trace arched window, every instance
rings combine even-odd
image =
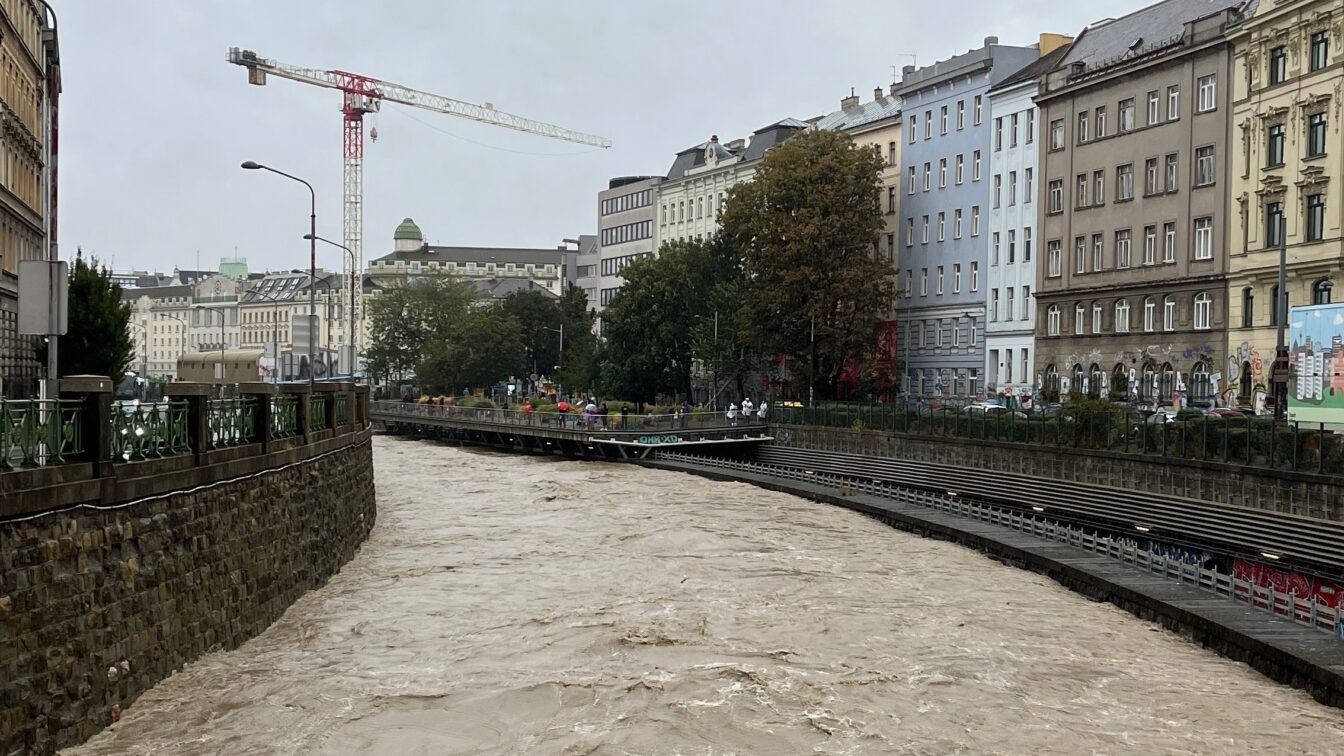
[[[1091,398],[1099,398],[1101,394],[1104,373],[1096,362],[1091,365],[1087,391],[1087,395]]]
[[[1150,360],[1144,363],[1140,381],[1138,388],[1138,395],[1140,399],[1146,402],[1154,401],[1158,393],[1157,382],[1157,375],[1156,364]]]
[[[1075,310],[1074,331],[1075,335],[1082,335],[1085,331],[1085,323],[1086,319],[1085,306],[1080,302],[1075,304]]]
[[[1315,282],[1312,287],[1312,305],[1328,304],[1331,303],[1331,296],[1332,282],[1326,277]]]
[[[1115,306],[1114,331],[1117,333],[1125,333],[1129,332],[1130,324],[1130,306],[1127,299],[1120,299]]]
[[[1092,306],[1092,316],[1093,320],[1092,327],[1093,334],[1099,334],[1103,332],[1103,314],[1102,316],[1103,304],[1099,301],[1095,301]]]
[[[1085,375],[1081,364],[1075,364],[1073,367],[1070,391],[1072,393],[1082,393],[1085,388]]]
[[[1056,305],[1051,304],[1047,310],[1047,335],[1052,336],[1056,336],[1060,335],[1060,308]]]
[[[1193,318],[1193,324],[1195,329],[1200,330],[1206,330],[1211,328],[1212,311],[1212,300],[1207,292],[1200,292],[1194,297]]]
[[[1043,393],[1057,393],[1059,390],[1059,379],[1056,366],[1051,363],[1046,369],[1043,377],[1042,386]]]
[[[1241,372],[1239,378],[1238,396],[1242,403],[1249,404],[1253,397],[1253,379],[1251,361],[1243,361],[1241,368]]]
[[[1241,323],[1242,327],[1249,328],[1254,326],[1254,289],[1251,287],[1245,287],[1242,292],[1242,319]]]
[[[1112,376],[1110,382],[1110,394],[1113,398],[1122,400],[1127,398],[1134,387],[1129,386],[1128,373],[1123,363],[1118,363],[1113,367]]]
[[[1174,296],[1168,295],[1164,297],[1163,306],[1163,312],[1162,316],[1163,330],[1167,331],[1171,331],[1175,329],[1176,313],[1176,302]]]
[[[1152,297],[1145,297],[1143,304],[1143,330],[1146,332],[1152,332],[1155,328],[1155,311],[1156,303]]]
[[[1191,373],[1190,390],[1190,398],[1192,403],[1205,404],[1210,400],[1211,388],[1210,376],[1205,362],[1199,361],[1194,366]]]
[[[1170,363],[1164,363],[1161,369],[1160,378],[1156,398],[1159,404],[1167,403],[1171,401],[1175,388],[1175,371]]]

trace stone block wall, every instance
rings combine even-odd
[[[877,456],[1030,475],[1038,477],[1194,498],[1206,501],[1338,521],[1344,519],[1344,481],[1337,477],[1255,469],[1234,465],[1021,444],[912,436],[897,433],[803,426],[775,425],[770,428],[776,445]]]
[[[207,651],[233,649],[271,625],[300,595],[321,585],[354,555],[376,521],[371,444],[365,432],[328,454],[187,493],[176,493],[106,510],[79,508],[0,525],[0,754],[41,754],[81,742],[111,721],[114,706],[126,707],[146,690]]]

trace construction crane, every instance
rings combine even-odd
[[[382,100],[459,117],[523,132],[601,148],[611,147],[611,140],[499,111],[490,103],[477,105],[351,72],[300,67],[260,57],[254,51],[229,48],[227,62],[246,67],[250,84],[263,86],[269,75],[343,92],[343,241],[351,254],[344,264],[349,281],[358,281],[362,267],[363,142],[364,138],[363,120],[366,113],[378,113]],[[351,344],[357,348],[358,330],[362,320],[362,311],[356,319],[356,333],[351,334]]]

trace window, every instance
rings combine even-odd
[[[1312,34],[1310,38],[1309,49],[1309,71],[1316,71],[1326,67],[1328,60],[1328,36],[1326,31],[1319,31]]]
[[[1306,202],[1306,241],[1310,242],[1321,241],[1323,237],[1325,218],[1325,207],[1324,200],[1326,196],[1322,193],[1308,195]]]
[[[964,128],[965,116],[965,105],[964,100],[959,100],[957,103],[956,126],[957,130],[961,130]]]
[[[947,176],[948,170],[947,161],[946,157],[939,160],[939,187],[944,189],[947,185]]]
[[[996,266],[1000,264],[1000,232],[992,232],[991,253],[991,265]]]
[[[945,212],[939,212],[937,215],[937,239],[940,243],[945,240],[946,216]]]
[[[1250,287],[1244,287],[1242,294],[1242,313],[1241,326],[1247,328],[1252,327],[1254,322],[1254,290]]]
[[[1102,333],[1104,324],[1103,319],[1103,305],[1099,302],[1094,302],[1092,306],[1092,333],[1097,334]]]
[[[1155,303],[1151,297],[1144,298],[1143,321],[1143,328],[1145,332],[1150,332],[1154,331]]]
[[[973,125],[980,125],[982,120],[982,96],[977,94],[974,98],[974,104]]]
[[[1158,162],[1156,158],[1148,158],[1145,162],[1145,196],[1150,196],[1157,193],[1158,185]]]
[[[1081,303],[1075,304],[1074,331],[1075,335],[1080,335],[1084,333],[1086,329],[1086,313],[1085,306]]]
[[[1036,140],[1036,110],[1027,110],[1027,134],[1026,143],[1030,144]]]
[[[1026,320],[1030,319],[1030,286],[1022,286],[1022,308],[1021,319]],[[1025,376],[1026,372],[1024,367],[1023,373]]]
[[[1195,186],[1207,186],[1213,184],[1215,180],[1214,151],[1213,145],[1196,148],[1196,175]]]
[[[1106,135],[1107,116],[1106,107],[1097,107],[1095,113],[1096,123],[1095,134],[1095,138],[1100,139]]]
[[[1081,144],[1085,143],[1090,140],[1088,135],[1090,123],[1090,114],[1087,112],[1078,113],[1076,133],[1077,142]]]
[[[1308,117],[1307,134],[1307,157],[1317,157],[1326,154],[1326,112],[1313,113]]]
[[[980,210],[979,206],[972,206],[971,227],[971,236],[976,238],[979,234],[980,228]]]
[[[1179,85],[1172,85],[1167,88],[1167,120],[1177,120],[1179,117],[1180,103],[1180,90]]]
[[[936,273],[936,294],[941,296],[944,292],[944,266],[937,266]]]
[[[953,264],[953,270],[952,287],[953,293],[960,293],[961,285],[961,264]]]
[[[1213,111],[1216,107],[1216,74],[1210,74],[1202,77],[1197,80],[1198,90],[1198,105],[1197,112],[1201,113]]]
[[[1143,265],[1153,265],[1156,261],[1156,226],[1149,225],[1144,227],[1144,254]]]
[[[1087,194],[1088,182],[1086,174],[1080,174],[1076,176],[1075,199],[1075,207],[1079,209],[1088,207],[1087,198]]]
[[[1024,169],[1024,205],[1032,202],[1034,192],[1033,185],[1033,168],[1029,167]]]
[[[943,135],[947,134],[948,128],[948,106],[944,105],[940,108],[940,134]]]
[[[1313,284],[1312,289],[1312,305],[1331,304],[1331,298],[1332,282],[1328,279],[1320,279]]]
[[[1273,167],[1282,166],[1284,162],[1286,131],[1284,124],[1280,123],[1269,127],[1267,131],[1266,160],[1266,167]]]
[[[905,241],[907,247],[911,247],[913,245],[914,235],[914,221],[913,217],[907,217]]]
[[[894,262],[895,256],[895,234],[890,234],[886,234],[886,256],[887,262]]]
[[[1092,199],[1094,206],[1099,206],[1104,204],[1105,188],[1105,175],[1104,170],[1098,170],[1093,172],[1093,195]]]
[[[1117,183],[1116,200],[1121,201],[1129,200],[1133,198],[1133,168],[1132,163],[1117,167],[1116,179]]]
[[[892,214],[896,212],[896,187],[888,187],[887,192],[887,213]]]
[[[923,191],[928,192],[931,188],[931,177],[932,179],[931,167],[932,167],[930,162],[925,162],[923,166]]]
[[[1051,305],[1047,310],[1047,335],[1052,336],[1058,336],[1060,333],[1060,311],[1058,305]]]
[[[932,111],[926,110],[924,113],[924,139],[927,140],[931,139],[932,133]]]
[[[1163,307],[1163,330],[1168,331],[1173,331],[1175,327],[1176,311],[1176,303],[1173,296],[1169,295],[1164,298]]]
[[[1075,273],[1080,274],[1085,273],[1086,269],[1087,243],[1086,237],[1082,236],[1075,237]]]
[[[1011,115],[1010,143],[1010,147],[1016,147],[1019,142],[1019,115],[1015,113]]]
[[[960,239],[962,235],[962,225],[963,213],[962,209],[959,208],[954,210],[953,235],[953,239]]]
[[[1023,230],[1023,262],[1031,262],[1032,242],[1032,226],[1026,226]]]
[[[1176,239],[1176,224],[1173,222],[1164,223],[1163,263],[1171,263],[1175,262]]]
[[[970,292],[978,292],[979,276],[979,271],[978,262],[974,261],[970,263]]]
[[[1064,119],[1052,120],[1050,126],[1050,136],[1049,149],[1052,151],[1064,149],[1065,132],[1064,134]]]
[[[888,142],[887,166],[891,167],[898,165],[897,156],[897,150],[895,141]]]
[[[976,149],[973,154],[972,181],[979,181],[981,177],[981,151]]]
[[[911,113],[908,131],[908,143],[914,144],[916,140],[917,128],[917,115]]]
[[[1117,333],[1128,333],[1130,326],[1130,307],[1127,299],[1121,299],[1115,303],[1114,323],[1113,330]]]
[[[1287,296],[1281,298],[1279,287],[1276,285],[1271,288],[1271,302],[1270,325],[1278,325],[1280,312],[1287,309]]]
[[[1147,93],[1147,125],[1151,126],[1157,124],[1160,119],[1160,93],[1155,90]]]
[[[920,296],[927,296],[928,290],[928,268],[921,268],[920,289]]]
[[[999,117],[995,119],[995,130],[994,147],[995,151],[1001,151],[1003,146],[1003,117]]]
[[[1017,171],[1011,171],[1009,175],[1008,186],[1008,206],[1016,206],[1017,184]]]
[[[958,154],[955,159],[955,173],[954,178],[955,184],[960,185],[963,183],[964,175],[964,157],[962,154]]]
[[[1049,277],[1059,277],[1061,274],[1061,242],[1057,240],[1047,242],[1047,265]]]
[[[1211,217],[1195,218],[1194,225],[1194,259],[1199,260],[1210,260],[1213,256],[1212,245],[1213,221]]]
[[[1165,159],[1165,190],[1168,192],[1173,192],[1177,190],[1178,172],[1178,154],[1168,154]]]
[[[929,215],[923,215],[921,225],[921,243],[927,244],[929,240]]]
[[[1002,176],[999,174],[995,174],[993,178],[993,208],[1000,208],[1000,203]]]
[[[1282,243],[1283,225],[1283,206],[1281,202],[1274,202],[1266,204],[1265,228],[1266,247],[1277,247]]]
[[[1127,229],[1121,230],[1115,232],[1115,243],[1116,265],[1116,269],[1129,268],[1131,265],[1131,231]]]
[[[1133,98],[1128,98],[1120,102],[1118,106],[1118,128],[1120,133],[1131,131],[1134,126],[1134,114],[1135,102]]]
[[[1104,269],[1104,234],[1097,233],[1092,235],[1092,269],[1095,273]]]
[[[1212,310],[1212,301],[1210,296],[1205,292],[1200,292],[1194,297],[1193,308],[1193,325],[1196,330],[1207,330],[1211,328]]]
[[[1007,259],[1007,264],[1012,264],[1015,262],[1016,242],[1016,231],[1011,228],[1008,232]]]
[[[1287,76],[1287,51],[1285,46],[1278,46],[1270,50],[1268,61],[1268,80],[1271,85],[1283,82]]]
[[[915,193],[917,184],[917,174],[916,167],[912,165],[909,168],[907,174],[907,193],[912,196]]]

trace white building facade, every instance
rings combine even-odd
[[[655,204],[662,176],[648,177],[623,177],[612,179],[608,188],[598,194],[598,224],[596,269],[591,269],[592,262],[587,262],[578,269],[579,284],[589,296],[590,306],[600,314],[625,281],[620,274],[623,268],[640,259],[651,256],[655,249]],[[591,260],[591,255],[585,255],[585,260]]]

